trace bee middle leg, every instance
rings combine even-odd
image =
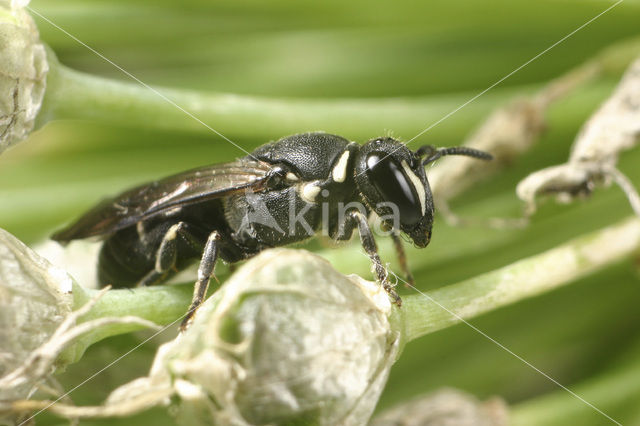
[[[170,227],[165,233],[155,254],[155,261],[154,268],[149,272],[138,282],[137,286],[148,286],[157,284],[165,280],[168,276],[174,272],[174,268],[178,257],[178,238],[182,238],[195,248],[201,247],[202,243],[197,240],[189,231],[185,222],[178,222]]]
[[[406,254],[404,250],[401,238],[398,232],[394,230],[391,234],[400,267],[406,279],[405,286],[409,287],[413,287],[415,283],[414,278],[407,263]]]

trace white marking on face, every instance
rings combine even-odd
[[[334,181],[341,183],[345,181],[347,173],[347,166],[350,153],[347,149],[342,155],[334,167],[332,171],[332,176]]]
[[[312,204],[315,203],[315,199],[321,190],[320,186],[318,185],[319,181],[315,181],[308,183],[304,184],[299,192],[302,199],[307,202]]]
[[[294,173],[290,172],[289,171],[286,175],[286,180],[293,182],[298,181],[299,179]]]
[[[422,214],[424,215],[426,210],[426,192],[424,186],[421,181],[419,177],[415,175],[404,159],[401,164],[406,174],[409,178],[415,189],[418,195],[421,207]]]

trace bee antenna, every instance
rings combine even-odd
[[[493,156],[487,152],[467,147],[460,147],[436,148],[431,145],[426,145],[419,148],[416,152],[420,157],[426,156],[422,163],[424,166],[438,159],[443,156],[452,155],[461,155],[475,158],[483,160],[492,160]]]

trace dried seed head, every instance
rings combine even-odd
[[[585,124],[580,131],[572,147],[569,162],[593,162],[614,167],[621,152],[633,148],[640,139],[640,56],[628,68],[613,94],[607,99]]]
[[[35,119],[41,105],[44,96],[48,66],[44,45],[40,41],[37,29],[31,17],[24,9],[28,1],[16,1],[0,0],[0,153],[12,145],[27,137],[34,126]]]
[[[517,185],[516,192],[519,198],[526,202],[526,212],[529,216],[535,211],[537,195],[554,194],[560,201],[568,202],[580,195],[588,195],[596,186],[609,184],[614,181],[624,190],[634,211],[640,216],[640,197],[630,181],[615,167],[621,153],[636,146],[640,140],[640,57],[632,63],[614,92],[601,106],[582,127],[574,142],[568,162],[564,164],[543,169],[530,174]]]
[[[377,284],[339,274],[322,258],[303,251],[277,249],[263,253],[246,264],[212,297],[200,308],[190,328],[176,339],[161,348],[146,384],[149,389],[160,389],[169,381],[179,397],[176,419],[183,424],[221,424],[242,425],[279,424],[300,422],[323,425],[344,424],[366,424],[375,406],[399,349],[399,333],[393,330],[389,318],[392,308],[387,295]],[[139,384],[131,387],[133,393],[141,393]]]
[[[443,159],[442,162],[446,167],[439,166],[429,170],[428,175],[431,188],[438,199],[443,200],[451,199],[470,187],[481,178],[490,174],[505,163],[509,163],[531,147],[545,128],[545,115],[546,104],[533,99],[522,98],[514,101],[492,113],[483,125],[479,128],[465,141],[463,145],[491,153],[496,161],[488,162],[478,161],[474,158],[466,157]]]

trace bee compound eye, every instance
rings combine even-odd
[[[417,176],[410,169],[411,177],[407,176],[408,173],[403,165],[399,164],[390,156],[382,152],[373,152],[367,156],[366,160],[367,168],[367,174],[371,183],[378,192],[382,199],[380,202],[386,202],[393,203],[398,209],[400,216],[400,223],[407,225],[411,225],[417,223],[422,217],[424,213],[422,198],[418,191],[424,191],[424,187]],[[423,188],[417,188],[418,185]]]

